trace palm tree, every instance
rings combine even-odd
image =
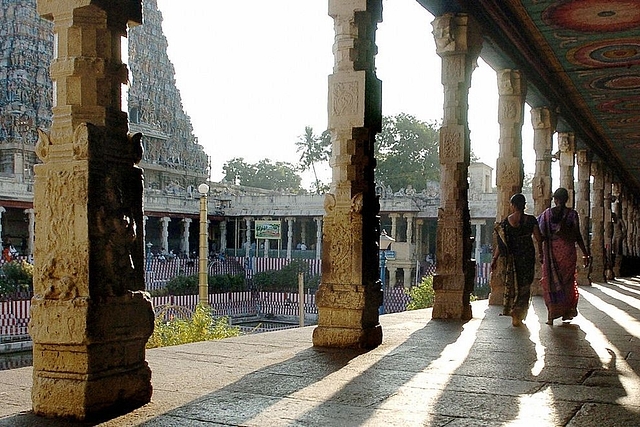
[[[297,147],[296,152],[301,152],[300,163],[300,170],[305,171],[311,168],[313,172],[315,181],[315,190],[316,194],[320,194],[322,185],[317,176],[315,165],[316,162],[328,161],[330,156],[330,148],[331,140],[329,131],[324,131],[320,136],[314,135],[312,126],[305,126],[304,134],[299,137],[298,141],[295,143]]]

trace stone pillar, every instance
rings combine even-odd
[[[623,256],[629,256],[629,235],[630,229],[632,225],[631,216],[631,212],[629,198],[629,192],[627,188],[623,187],[621,194],[621,199],[622,215],[625,225],[626,231],[622,240],[622,252]]]
[[[475,227],[475,239],[474,237],[475,251],[474,256],[476,264],[480,263],[481,251],[481,244],[482,228],[484,225],[484,220],[472,220],[471,222]]]
[[[190,253],[189,243],[190,229],[190,225],[193,219],[189,218],[182,218],[182,227],[181,244],[180,249],[182,253],[189,255]]]
[[[526,83],[519,70],[500,70],[498,74],[499,103],[498,120],[500,125],[499,152],[496,171],[497,177],[496,181],[498,194],[496,223],[498,223],[510,214],[510,199],[512,195],[521,192],[524,175],[522,156],[522,131],[524,112],[524,103],[526,95]],[[491,275],[490,283],[491,291],[489,298],[489,305],[502,305],[504,301],[504,292],[505,288],[504,281],[505,257],[500,257],[496,268]],[[493,241],[494,247],[497,245],[497,241]]]
[[[412,269],[409,267],[405,266],[403,269],[403,275],[404,289],[408,289],[412,287],[413,283],[411,279],[412,274]]]
[[[413,221],[415,214],[405,213],[404,216],[406,219],[406,242],[410,245],[413,241]]]
[[[604,235],[605,257],[604,261],[605,265],[605,279],[610,280],[614,279],[613,270],[612,245],[613,235],[612,208],[612,175],[611,170],[602,163],[604,184],[603,187],[604,208],[603,212],[604,230]]]
[[[3,247],[2,230],[2,216],[5,212],[6,214],[6,209],[2,206],[0,206],[0,251]]]
[[[482,45],[482,38],[479,28],[471,18],[464,14],[446,14],[435,19],[432,24],[437,54],[442,58],[441,77],[444,88],[444,105],[443,124],[439,134],[439,155],[441,167],[441,179],[440,184],[441,204],[438,214],[436,272],[433,281],[435,296],[432,318],[470,319],[472,315],[469,301],[470,295],[473,290],[475,266],[471,260],[471,230],[468,197],[468,169],[470,161],[470,145],[468,121],[468,98],[472,72]]]
[[[314,219],[316,223],[316,259],[321,259],[322,243],[322,227],[323,221],[322,217],[316,217]]]
[[[575,208],[578,213],[580,224],[580,229],[586,248],[590,248],[590,237],[589,237],[591,213],[590,204],[590,199],[591,155],[586,149],[581,149],[576,152],[576,157],[578,168],[577,190],[575,196]],[[578,251],[577,276],[577,283],[581,286],[590,286],[591,284],[589,267],[584,269],[580,251]]]
[[[114,2],[39,0],[38,13],[53,22],[57,55],[53,60],[50,72],[54,87],[53,119],[50,134],[41,133],[35,152],[43,162],[35,166],[34,208],[37,216],[35,245],[34,292],[31,307],[30,334],[33,340],[33,375],[32,398],[34,414],[50,417],[64,417],[80,420],[96,418],[104,414],[129,410],[149,402],[151,397],[151,372],[145,360],[145,345],[153,329],[154,314],[145,292],[142,194],[143,190],[142,170],[137,165],[142,156],[141,135],[128,136],[127,117],[121,110],[121,85],[127,82],[127,70],[120,57],[120,38],[126,35],[127,23],[142,22],[140,1]]]
[[[317,295],[318,325],[313,333],[313,344],[317,346],[371,348],[378,346],[382,340],[382,331],[378,317],[378,309],[382,302],[382,291],[379,279],[379,257],[378,244],[380,231],[378,198],[375,193],[374,171],[375,163],[374,152],[375,136],[381,129],[381,83],[375,74],[375,35],[378,23],[382,18],[382,0],[329,0],[329,15],[334,19],[335,39],[333,48],[334,58],[333,74],[329,78],[328,123],[332,144],[332,183],[324,201],[325,215],[323,227],[324,242],[322,250],[322,279]]]
[[[391,213],[388,215],[391,220],[391,233],[390,237],[396,240],[397,241],[399,241],[397,234],[397,222],[399,217],[399,213]]]
[[[292,257],[293,241],[293,227],[294,219],[290,217],[288,217],[287,219],[286,217],[288,233],[287,234],[287,250],[286,255],[287,259],[291,259]]]
[[[623,214],[621,199],[621,183],[617,181],[612,183],[612,212],[613,220],[612,257],[612,278],[618,277],[620,274],[620,265],[623,253],[622,251],[623,243],[626,233],[626,225]]]
[[[27,251],[27,255],[33,255],[35,239],[35,209],[27,209],[23,212],[28,215],[28,230]]]
[[[416,258],[421,262],[425,260],[425,257],[423,251],[423,231],[424,219],[416,219]]]
[[[604,205],[604,186],[605,184],[603,166],[602,161],[594,159],[591,163],[591,174],[593,178],[592,194],[593,204],[591,207],[591,213],[592,235],[590,245],[590,251],[592,256],[591,267],[591,277],[597,282],[606,280],[605,271],[606,257],[604,227],[604,214],[605,210]]]
[[[536,155],[535,173],[532,184],[533,206],[533,213],[537,218],[545,210],[551,206],[552,192],[552,179],[551,175],[552,163],[553,137],[557,122],[557,117],[550,108],[547,107],[531,108],[531,117],[533,130],[534,148]],[[536,265],[533,282],[531,288],[532,295],[542,295],[542,290],[540,284],[540,280],[542,275],[541,264],[536,261]],[[539,260],[538,247],[539,246],[535,245],[536,253],[536,260]]]
[[[168,217],[162,217],[160,220],[162,228],[161,231],[161,253],[165,253],[168,252],[169,231],[168,229],[169,223],[172,219]]]
[[[251,253],[252,233],[251,223],[253,218],[249,217],[244,217],[245,223],[245,229],[246,227],[245,236],[245,244],[244,244],[246,252],[245,256],[257,256],[257,241],[256,244],[256,248],[255,253]]]
[[[570,132],[560,132],[558,135],[558,146],[560,155],[559,159],[560,169],[560,175],[559,186],[568,189],[569,199],[566,206],[575,207],[574,202],[574,174],[575,154],[576,146],[574,133]]]
[[[227,220],[222,220],[220,223],[220,251],[221,255],[226,253],[227,245]]]
[[[397,283],[396,276],[397,278],[397,268],[395,267],[391,267],[387,266],[387,267],[389,274],[388,276],[389,280],[389,286],[387,286],[391,289],[395,287]]]
[[[300,220],[301,242],[304,243],[308,248],[309,244],[307,242],[307,226],[306,219],[304,218],[300,218]]]

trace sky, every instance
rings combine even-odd
[[[318,135],[327,128],[327,80],[333,66],[332,46],[334,37],[333,20],[328,14],[328,0],[256,0],[234,1],[206,0],[156,0],[164,19],[162,27],[168,42],[168,55],[176,70],[176,80],[185,111],[191,118],[195,134],[211,159],[211,178],[215,183],[223,178],[222,167],[230,158],[241,157],[251,164],[263,159],[297,163],[300,156],[294,144],[310,125]],[[443,88],[440,77],[441,61],[436,53],[431,24],[433,17],[414,0],[383,0],[383,22],[378,24],[376,66],[378,78],[382,80],[382,115],[410,114],[425,122],[441,120],[443,112]],[[472,151],[485,163],[494,168],[498,154],[499,126],[497,120],[498,98],[495,72],[481,60],[472,77],[469,113]],[[530,117],[526,106],[523,133],[523,156],[525,160],[525,173],[533,173],[535,168]],[[330,180],[329,166],[325,165],[319,175],[326,183]],[[312,178],[310,172],[303,175],[303,187],[310,188]]]

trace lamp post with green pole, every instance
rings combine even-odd
[[[209,186],[205,183],[203,183],[198,186],[198,191],[200,194],[200,222],[199,245],[199,303],[206,305],[208,304],[208,273],[207,269],[208,261],[207,239],[208,235],[207,218],[207,197],[209,190]]]

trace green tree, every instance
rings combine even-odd
[[[376,181],[389,185],[394,189],[404,188],[411,185],[416,191],[420,191],[426,187],[427,181],[438,181],[440,177],[438,122],[429,123],[421,121],[409,114],[401,113],[395,116],[383,116],[382,130],[376,137],[376,156],[377,160],[376,175]]]
[[[316,170],[316,163],[329,160],[331,153],[331,140],[330,133],[327,129],[319,136],[314,134],[312,126],[305,126],[304,134],[300,136],[296,144],[296,152],[301,153],[300,160],[300,170],[304,171],[312,169],[314,176],[314,185],[316,194],[320,194],[327,188],[318,178]]]
[[[301,191],[301,177],[297,174],[295,166],[286,162],[273,162],[268,159],[261,160],[257,163],[253,164],[246,163],[243,158],[234,158],[224,163],[223,167],[224,179],[241,185],[255,187],[270,190],[282,190],[297,193]]]

